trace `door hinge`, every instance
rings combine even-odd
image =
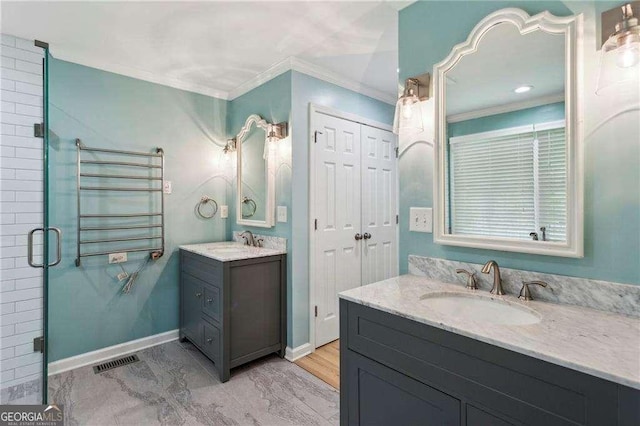
[[[315,132],[314,130],[314,143],[317,143],[318,141],[318,134],[322,134],[322,132],[316,130]]]
[[[315,317],[318,317],[318,306],[316,305],[314,310],[315,312]]]
[[[395,150],[395,157],[398,158],[399,158],[399,147],[396,147]]]
[[[34,126],[34,137],[43,138],[44,138],[44,123],[35,123]]]
[[[318,219],[314,219],[314,230],[317,230],[318,228]]]
[[[43,353],[44,351],[44,336],[40,336],[33,339],[33,351]]]
[[[399,224],[399,216],[397,213],[396,218],[396,224]]]

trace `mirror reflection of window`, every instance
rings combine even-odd
[[[498,237],[527,240],[563,242],[567,240],[567,147],[565,131],[565,40],[563,35],[547,33],[539,30],[522,35],[513,24],[501,23],[490,29],[483,37],[475,53],[464,56],[445,76],[447,135],[445,150],[445,220],[448,234]]]

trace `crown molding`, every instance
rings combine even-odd
[[[188,82],[174,78],[160,75],[147,71],[119,64],[108,63],[85,55],[75,53],[52,46],[51,51],[52,55],[57,59],[74,63],[93,68],[149,82],[182,90],[209,96],[225,100],[228,99],[228,93],[203,85]]]
[[[476,110],[452,115],[446,117],[447,123],[454,123],[479,118],[505,113],[511,112],[564,101],[565,97],[564,93],[557,94],[540,97],[528,100],[491,107]]]
[[[294,57],[290,57],[272,66],[228,92],[170,77],[160,75],[147,71],[119,64],[108,63],[95,58],[52,46],[51,51],[54,57],[58,59],[133,78],[178,89],[226,100],[232,100],[256,88],[270,80],[290,70],[299,72],[324,81],[372,98],[388,104],[395,105],[397,97],[366,85],[314,64]]]
[[[396,105],[397,97],[373,88],[343,76],[327,69],[295,57],[289,57],[273,66],[229,92],[229,101],[243,95],[270,80],[288,71],[296,71],[321,80],[361,94],[391,105]]]

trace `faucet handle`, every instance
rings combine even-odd
[[[543,287],[547,287],[548,285],[546,282],[537,280],[532,280],[534,281],[523,281],[522,283],[522,287],[519,294],[518,298],[522,300],[529,301],[533,300],[529,287],[531,285],[538,285]]]
[[[471,272],[463,269],[456,269],[456,273],[461,274],[466,274],[467,276],[467,280],[466,287],[467,289],[476,290],[478,289],[477,281],[475,276],[475,272]]]
[[[264,238],[263,240],[263,238],[259,238],[257,239],[256,240],[256,247],[263,247]]]

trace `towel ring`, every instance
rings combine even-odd
[[[250,198],[245,196],[243,199],[243,204],[247,204],[253,207],[249,214],[242,213],[242,217],[245,218],[249,218],[254,216],[256,212],[257,208],[257,204],[254,200]]]
[[[218,210],[218,204],[214,199],[207,196],[203,196],[198,204],[196,208],[197,214],[201,217],[205,219],[210,219],[214,217]],[[213,207],[212,213],[206,214],[202,211],[203,207],[211,203]]]

